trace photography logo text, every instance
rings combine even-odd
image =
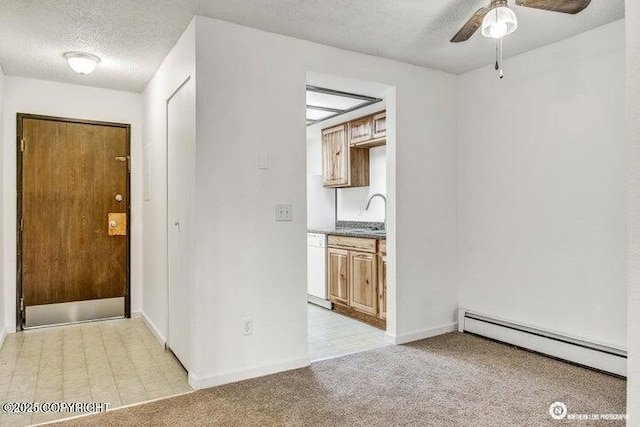
[[[549,414],[553,419],[558,420],[565,419],[575,421],[609,421],[628,420],[628,414],[604,413],[569,413],[565,403],[556,401],[549,406]]]
[[[549,413],[551,417],[557,420],[564,419],[567,415],[567,406],[562,402],[555,402],[550,405],[549,409]]]

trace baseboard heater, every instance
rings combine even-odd
[[[583,340],[493,317],[463,309],[459,309],[458,328],[460,332],[467,332],[510,344],[581,365],[621,376],[626,377],[627,355],[625,350]]]

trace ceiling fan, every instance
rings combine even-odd
[[[476,11],[474,14],[455,35],[450,42],[457,43],[470,39],[477,30],[481,27],[483,36],[498,40],[497,47],[496,71],[500,67],[502,52],[502,38],[512,33],[516,30],[518,25],[516,15],[507,5],[507,0],[490,0],[490,4]],[[515,4],[519,6],[556,12],[572,14],[577,14],[589,6],[592,0],[515,0]],[[500,76],[502,79],[502,70],[500,70]]]

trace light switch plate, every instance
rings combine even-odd
[[[268,153],[264,152],[262,152],[258,154],[257,163],[257,168],[261,170],[268,170],[269,168],[269,158]]]
[[[278,222],[283,222],[292,221],[292,205],[288,204],[278,204],[280,205],[276,205],[275,214],[277,223]]]

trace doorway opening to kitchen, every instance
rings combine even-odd
[[[380,84],[309,72],[307,76],[306,99],[307,153],[307,256],[308,334],[310,359],[316,361],[386,346],[385,337],[388,319],[396,314],[388,303],[389,291],[387,276],[387,239],[394,231],[387,218],[394,204],[389,204],[387,151],[395,149],[395,128],[391,122],[395,117],[395,88]]]

